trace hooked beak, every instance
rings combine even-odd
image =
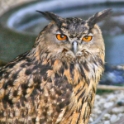
[[[78,48],[78,44],[75,40],[72,44],[72,49],[74,53],[76,53]]]

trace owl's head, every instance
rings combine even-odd
[[[53,13],[49,12],[42,12],[38,11],[41,13],[48,19],[52,21],[52,22],[45,27],[41,33],[41,35],[38,40],[39,43],[42,48],[43,49],[51,53],[51,56],[54,57],[58,58],[63,55],[64,57],[69,58],[73,60],[77,60],[81,58],[86,59],[87,59],[88,56],[91,55],[97,54],[101,52],[104,54],[104,44],[100,28],[99,27],[96,23],[102,20],[109,14],[111,10],[110,9],[106,9],[106,10],[97,13],[88,19],[86,20],[76,17],[67,18],[63,18]]]

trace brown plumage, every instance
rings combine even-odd
[[[110,10],[104,10],[104,11],[97,13],[89,19],[85,21],[79,18],[62,18],[52,13],[48,12],[41,12],[45,17],[53,21],[45,27],[41,32],[37,38],[34,46],[30,51],[21,55],[14,60],[8,63],[7,65],[0,69],[0,123],[25,124],[66,124],[87,124],[89,119],[94,100],[97,85],[100,79],[100,77],[103,71],[104,63],[104,57],[105,53],[104,48],[104,44],[101,32],[99,27],[95,24],[109,14]]]

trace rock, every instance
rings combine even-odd
[[[122,70],[124,70],[124,65],[119,65],[118,64],[117,69]]]
[[[102,97],[100,95],[96,95],[95,98],[96,101],[100,99]]]
[[[123,106],[121,107],[116,107],[111,110],[112,113],[115,114],[123,113],[124,111],[124,107]]]
[[[92,118],[94,120],[99,116],[95,113],[90,115],[92,116],[89,118]]]
[[[124,106],[124,98],[121,99],[122,100],[118,100],[117,104],[120,106]],[[118,97],[120,98],[120,96]],[[124,93],[123,92],[123,94],[124,94]],[[123,97],[124,97],[124,96],[123,95]]]
[[[119,117],[115,115],[112,115],[110,119],[110,122],[113,123],[119,120]]]
[[[91,116],[89,120],[90,123],[93,122],[93,118]]]
[[[104,119],[107,120],[109,120],[111,116],[111,115],[107,113],[107,114],[104,115]]]
[[[112,102],[106,102],[104,105],[105,110],[106,109],[111,107],[115,104]]]
[[[97,108],[95,108],[94,110],[93,108],[93,113],[100,114],[103,112],[99,109]]]
[[[104,124],[110,124],[110,122],[109,121],[105,121]]]
[[[103,107],[103,104],[107,101],[104,98],[102,98],[97,103],[95,106],[98,107],[99,106],[100,108]],[[96,106],[96,105],[98,105],[98,106]],[[102,105],[102,106],[101,105]]]
[[[109,96],[108,94],[107,101],[111,101],[109,100],[114,101],[116,100],[116,98],[114,94],[110,94]]]
[[[122,118],[120,117],[124,116],[124,114],[120,113],[119,112],[118,117]]]

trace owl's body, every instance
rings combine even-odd
[[[41,124],[87,124],[89,119],[94,100],[97,85],[100,79],[100,77],[103,71],[104,63],[104,44],[101,32],[99,28],[95,23],[101,19],[108,14],[110,10],[105,10],[105,11],[98,13],[86,21],[79,18],[68,18],[64,19],[52,13],[46,12],[41,13],[49,19],[54,20],[46,27],[45,27],[37,38],[34,46],[32,50],[18,57],[13,61],[9,63],[4,67],[0,71],[0,122],[16,124],[22,123],[34,124],[32,123]]]

